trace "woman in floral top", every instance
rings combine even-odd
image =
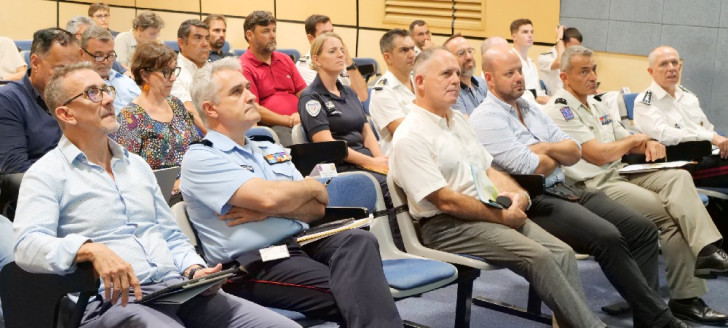
[[[200,139],[200,135],[194,125],[193,120],[181,101],[177,98],[170,96],[171,89],[181,68],[176,67],[176,55],[173,50],[161,44],[154,42],[147,42],[137,47],[131,63],[131,71],[142,91],[140,95],[121,110],[117,117],[120,127],[117,133],[112,137],[120,144],[145,159],[152,169],[158,169],[176,166],[180,165],[184,154],[191,143]],[[178,181],[173,193],[178,193]]]

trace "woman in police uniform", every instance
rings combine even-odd
[[[339,172],[355,170],[366,170],[373,173],[380,182],[385,181],[388,170],[388,158],[382,154],[373,131],[368,123],[361,103],[353,89],[338,82],[338,76],[345,68],[345,59],[343,42],[337,34],[331,33],[326,33],[319,36],[313,41],[311,49],[311,67],[318,72],[317,76],[311,84],[302,92],[299,102],[299,112],[302,124],[309,140],[316,142],[339,140],[347,141],[349,148],[348,156],[341,165],[336,168]]]

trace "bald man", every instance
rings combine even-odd
[[[688,327],[672,315],[666,304],[656,292],[659,286],[658,277],[658,235],[656,225],[639,213],[612,200],[602,192],[580,190],[567,183],[560,167],[573,165],[580,159],[581,153],[579,145],[555,125],[552,120],[533,103],[523,98],[525,84],[518,55],[507,46],[501,45],[488,50],[483,57],[485,76],[490,92],[484,101],[473,112],[469,120],[479,140],[492,156],[494,167],[512,174],[543,174],[546,178],[546,193],[533,198],[533,205],[526,213],[532,221],[579,252],[593,255],[608,279],[629,304],[632,309],[634,325],[638,327]]]
[[[703,159],[692,174],[697,186],[728,187],[728,139],[716,133],[714,125],[710,123],[700,106],[698,97],[680,84],[682,64],[678,53],[674,48],[667,46],[660,46],[652,51],[647,58],[649,66],[647,70],[653,80],[649,87],[638,95],[635,101],[634,112],[634,123],[642,132],[666,145],[674,145],[688,141],[708,141],[719,150],[719,156],[710,156]]]

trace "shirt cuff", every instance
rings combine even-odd
[[[76,234],[70,234],[62,238],[62,239],[55,251],[47,254],[47,259],[54,273],[62,275],[74,272],[76,269],[76,264],[75,260],[80,247],[87,242],[93,242],[90,238]]]
[[[706,130],[704,130],[698,132],[698,136],[700,139],[701,140],[706,140],[710,142],[712,142],[715,132]]]

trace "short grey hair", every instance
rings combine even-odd
[[[567,71],[571,69],[571,61],[572,57],[577,56],[593,57],[594,53],[593,51],[587,48],[580,45],[576,45],[570,47],[566,49],[562,55],[560,65],[561,71]]]
[[[90,17],[86,16],[82,16],[78,15],[80,16],[75,16],[70,19],[67,23],[65,29],[70,33],[75,35],[79,30],[81,25],[85,25],[92,26],[94,25],[94,22]]]
[[[56,68],[44,91],[44,99],[47,106],[55,118],[55,109],[63,105],[64,102],[68,100],[69,96],[65,86],[64,87],[65,77],[69,74],[76,71],[88,69],[94,72],[94,66],[89,62],[83,61]]]
[[[657,51],[658,50],[662,48],[669,48],[673,50],[676,54],[678,58],[680,58],[679,53],[677,50],[672,47],[663,45],[662,45],[655,48],[649,53],[648,58],[648,67],[652,67],[655,62],[655,59]]]
[[[208,101],[217,104],[220,100],[218,96],[221,86],[216,83],[213,76],[216,72],[226,70],[234,70],[242,73],[240,61],[234,57],[227,57],[216,61],[206,64],[196,72],[190,89],[190,93],[194,105],[198,112],[200,117],[205,125],[208,126],[207,116],[204,112],[202,106],[203,102]]]
[[[81,42],[81,47],[85,49],[87,47],[89,39],[96,39],[100,41],[105,43],[113,41],[113,37],[109,30],[100,26],[92,25],[84,31],[82,35]]]
[[[413,70],[413,76],[417,76],[417,75],[425,70],[424,67],[438,51],[443,51],[449,54],[451,53],[445,48],[441,46],[436,47],[432,47],[422,51],[422,52],[415,57],[414,65]]]

